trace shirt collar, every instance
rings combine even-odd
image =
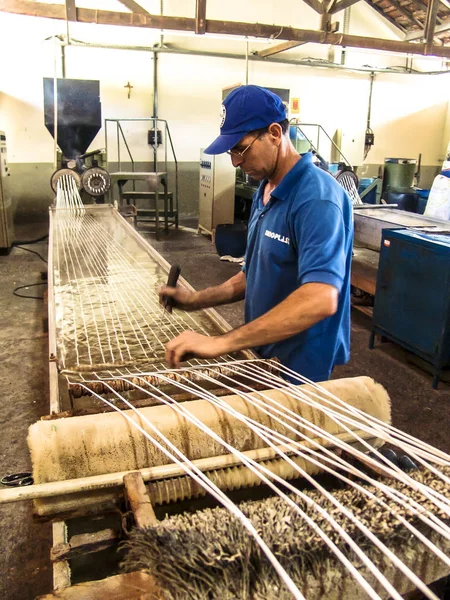
[[[312,152],[308,152],[300,155],[301,157],[293,167],[288,172],[283,178],[276,188],[273,190],[271,195],[281,200],[287,199],[291,195],[293,186],[304,173],[308,169],[313,166],[312,159]]]

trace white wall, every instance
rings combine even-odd
[[[0,84],[0,129],[6,129],[10,162],[51,162],[53,158],[53,139],[44,127],[42,78],[56,73],[60,74],[59,48],[55,62],[53,41],[44,41],[47,36],[65,33],[65,22],[0,13],[0,50],[2,55],[15,58],[3,62]],[[423,164],[433,164],[441,159],[443,144],[448,142],[450,125],[447,118],[450,83],[449,75],[432,76],[377,74],[373,92],[371,127],[375,133],[375,145],[367,159],[369,163],[380,162],[387,156],[416,157],[421,151]],[[199,149],[210,142],[218,132],[222,87],[245,82],[245,60],[170,54],[158,54],[159,116],[169,121],[179,161],[198,161]],[[359,165],[366,122],[370,74],[249,61],[249,83],[291,89],[291,95],[300,98],[301,120],[321,124],[332,136],[337,129],[343,130],[346,153],[352,162]],[[151,117],[153,108],[153,91],[152,52],[75,47],[66,48],[66,76],[70,78],[100,79],[103,118]],[[80,24],[70,24],[72,38],[100,43],[144,45],[150,47],[159,40],[159,31]],[[198,48],[223,47],[229,52],[236,49],[244,55],[246,42],[229,40],[179,37],[165,35],[166,42],[182,46],[195,43]],[[361,3],[352,9],[351,25],[360,31],[370,30],[370,35],[395,35],[390,25],[368,23],[367,7]],[[147,145],[146,131],[150,127],[127,125],[135,160],[149,160],[152,155]],[[404,58],[380,53],[348,52],[348,60],[363,65],[404,64]],[[260,3],[261,22],[285,21],[275,1]],[[219,18],[230,4],[211,0],[208,4],[208,18]],[[315,13],[302,3],[295,1],[295,23],[299,18],[299,5],[307,9],[304,17],[317,22]],[[243,7],[234,17],[242,21],[252,18],[245,12],[248,4],[233,0],[235,7]],[[307,44],[301,48],[305,56],[314,56],[318,45]],[[93,142],[91,148],[105,146],[103,129]],[[129,100],[125,84],[129,81],[134,86]],[[252,50],[268,44],[251,40]],[[193,10],[194,3],[190,0],[185,9]],[[315,25],[301,21],[305,28]],[[328,52],[327,47],[320,47],[320,52]],[[174,3],[171,8],[182,10]]]

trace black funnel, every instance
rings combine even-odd
[[[74,158],[85,153],[101,126],[101,107],[99,91],[99,81],[71,79],[57,79],[57,143],[66,158]],[[50,133],[54,137],[54,80],[50,78],[44,78],[44,103],[45,125]]]

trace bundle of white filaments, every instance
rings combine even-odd
[[[56,205],[54,267],[54,291],[57,316],[60,364],[62,368],[76,367],[80,370],[101,370],[111,366],[115,368],[145,364],[157,364],[159,369],[164,369],[164,355],[166,343],[187,329],[207,333],[201,323],[190,313],[169,313],[160,305],[156,291],[164,282],[158,277],[150,257],[137,247],[129,244],[129,249],[122,244],[109,222],[103,223],[91,212],[86,210],[81,201],[74,178],[64,175],[58,181]],[[190,364],[201,364],[195,358]]]
[[[405,514],[426,526],[446,542],[450,542],[450,528],[446,522],[450,515],[450,496],[422,483],[390,462],[357,432],[362,432],[394,446],[409,456],[423,470],[428,470],[448,491],[450,459],[449,455],[347,404],[325,389],[277,363],[273,363],[275,373],[263,368],[257,360],[226,360],[206,362],[208,369],[222,368],[220,380],[196,365],[178,369],[175,382],[166,367],[160,370],[134,369],[132,376],[119,376],[143,397],[153,398],[208,435],[254,474],[290,507],[318,535],[371,599],[382,598],[361,572],[330,537],[292,498],[297,498],[318,513],[351,549],[360,562],[391,598],[401,600],[402,596],[377,566],[331,514],[327,513],[313,498],[234,447],[195,416],[189,409],[189,402],[176,402],[164,389],[164,384],[205,401],[244,424],[325,498],[350,522],[418,589],[429,599],[438,600],[436,594],[364,524],[354,511],[337,500],[329,491],[293,459],[299,457],[332,475],[350,488],[358,490],[396,518],[427,551],[450,568],[450,557],[406,518]],[[88,360],[94,366],[99,352],[102,363],[133,361],[138,347],[138,358],[151,359],[173,332],[200,326],[189,314],[163,315],[158,305],[154,282],[147,282],[145,269],[114,240],[114,236],[86,213],[73,181],[69,178],[58,186],[58,264],[54,266],[60,274],[64,266],[68,279],[58,285],[71,285],[68,312],[72,311],[77,362]],[[260,547],[294,598],[305,598],[295,583],[249,519],[204,473],[139,410],[111,385],[117,374],[109,378],[92,373],[92,378],[74,382],[114,410],[120,412],[127,421],[238,519]],[[323,414],[348,434],[348,441],[335,436],[273,400],[265,391],[254,391],[261,388],[281,390],[295,401]],[[252,414],[266,414],[290,432],[288,437],[237,411],[220,397],[206,388],[211,383],[246,401],[253,408]],[[387,483],[394,480],[419,493],[437,510],[431,510]],[[158,336],[165,331],[167,335],[157,339],[144,324],[163,318],[168,322],[167,329],[158,328]],[[386,478],[375,478],[356,465],[358,460],[383,472]],[[106,398],[92,391],[90,384],[100,380],[110,393]],[[109,282],[106,290],[98,270],[104,268],[106,259]],[[162,384],[157,386],[142,378],[149,373]],[[130,409],[124,412],[117,407],[118,400]],[[134,317],[123,307],[133,305]],[[133,345],[128,341],[131,331],[134,337]],[[309,390],[298,384],[310,383]],[[117,295],[111,287],[121,287]],[[382,493],[376,495],[367,485]],[[88,286],[82,274],[87,272]],[[356,459],[350,463],[344,456]],[[351,442],[358,442],[359,450]]]

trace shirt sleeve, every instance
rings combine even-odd
[[[340,207],[330,200],[319,200],[313,199],[301,206],[294,218],[293,231],[298,249],[298,286],[313,282],[331,284],[340,291],[344,281],[346,269],[347,243],[349,233],[346,228]]]

